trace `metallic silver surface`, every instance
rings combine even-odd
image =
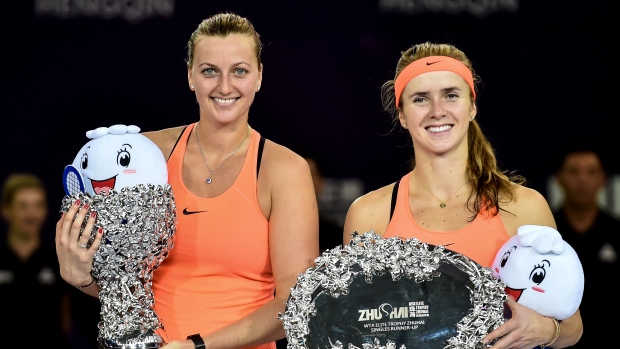
[[[373,277],[387,273],[391,274],[392,281],[407,277],[418,283],[429,281],[441,274],[437,269],[442,264],[449,264],[466,273],[470,280],[467,287],[470,291],[471,308],[466,316],[457,324],[457,335],[449,338],[445,344],[445,349],[488,348],[494,343],[482,344],[482,337],[504,323],[503,309],[506,298],[505,285],[502,281],[493,277],[490,268],[482,267],[470,259],[440,246],[432,248],[414,238],[405,240],[397,237],[383,239],[372,231],[361,234],[354,233],[350,243],[325,252],[315,260],[316,265],[298,276],[297,282],[288,299],[284,313],[279,313],[278,318],[282,321],[288,342],[288,349],[317,349],[306,347],[307,339],[314,335],[309,330],[309,323],[317,313],[314,295],[326,293],[333,297],[346,296],[349,292],[349,287],[354,277],[364,277],[370,288]],[[385,344],[375,338],[374,343],[345,343],[329,340],[332,349],[357,349],[395,349],[398,345],[389,339]],[[406,349],[406,345],[402,344],[397,348]]]
[[[101,307],[99,329],[99,344],[101,348],[135,349],[158,348],[163,345],[163,340],[154,332],[162,327],[161,321],[153,310],[154,300],[152,289],[152,280],[153,272],[164,261],[173,245],[173,240],[176,227],[176,208],[172,191],[169,185],[141,185],[125,187],[119,191],[111,190],[108,195],[100,194],[92,196],[86,193],[79,193],[63,197],[61,211],[66,212],[76,200],[89,204],[88,212],[97,211],[96,223],[92,231],[81,231],[90,236],[88,244],[90,247],[98,229],[102,227],[104,232],[102,242],[94,256],[92,274],[98,282]]]

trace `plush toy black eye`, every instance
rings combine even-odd
[[[542,283],[546,276],[546,269],[545,269],[543,264],[540,264],[535,266],[530,274],[530,280],[531,280],[538,285]]]
[[[516,251],[516,246],[512,246],[509,250],[504,253],[501,260],[500,265],[503,268],[506,264],[511,254],[515,249]]]
[[[88,166],[88,155],[86,154],[85,153],[82,157],[80,165],[82,170],[86,169]]]
[[[121,152],[120,150],[117,156],[117,162],[119,165],[124,167],[128,167],[130,163],[131,157],[130,153],[125,150],[122,150]]]

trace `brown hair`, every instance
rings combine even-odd
[[[187,44],[187,56],[185,60],[188,68],[193,67],[193,59],[195,47],[197,43],[202,36],[206,36],[215,37],[213,36],[225,37],[231,34],[239,34],[246,35],[252,39],[256,58],[260,70],[261,64],[261,54],[263,46],[260,39],[260,35],[257,33],[252,24],[248,19],[232,13],[220,13],[203,20],[192,34]]]
[[[468,145],[467,175],[473,186],[468,199],[468,207],[474,214],[473,218],[483,207],[493,215],[498,214],[500,209],[500,195],[505,202],[511,201],[515,193],[513,184],[525,184],[525,178],[512,172],[503,171],[498,166],[494,149],[483,133],[477,121],[473,120],[470,124],[467,137]],[[395,97],[394,84],[395,80],[405,67],[416,60],[431,56],[446,56],[459,60],[471,70],[477,95],[478,91],[477,85],[480,81],[480,77],[475,73],[472,64],[463,51],[450,44],[442,44],[426,42],[413,46],[402,53],[397,65],[394,79],[383,84],[381,94],[383,106],[393,117],[395,122],[398,122],[398,111],[401,106],[395,106]],[[470,92],[470,99],[475,103],[473,93]]]
[[[6,178],[2,187],[1,198],[1,203],[3,207],[10,206],[13,202],[17,193],[18,192],[23,189],[27,189],[32,188],[38,189],[45,194],[46,190],[45,186],[40,178],[32,174],[28,173],[15,173],[10,175]]]

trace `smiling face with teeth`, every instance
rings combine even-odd
[[[402,93],[402,108],[399,117],[402,124],[407,126],[414,143],[416,152],[416,158],[420,158],[418,152],[424,149],[430,152],[442,154],[454,151],[467,153],[467,132],[472,116],[476,114],[476,106],[472,100],[469,86],[458,74],[448,71],[433,71],[419,75],[409,81]]]
[[[200,107],[201,120],[206,119],[212,122],[224,124],[240,121],[247,122],[250,105],[252,104],[256,91],[262,80],[262,66],[258,62],[255,53],[254,43],[251,36],[240,34],[230,34],[223,37],[217,36],[202,36],[197,42],[194,49],[193,65],[188,68],[188,80],[191,88],[195,91],[198,103]]]

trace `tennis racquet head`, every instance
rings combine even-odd
[[[71,195],[85,192],[85,188],[84,183],[82,176],[79,171],[75,166],[71,165],[67,165],[63,172],[63,186],[66,194]]]

